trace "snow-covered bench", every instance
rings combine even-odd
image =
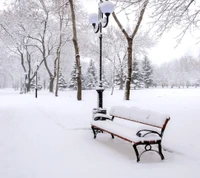
[[[93,119],[91,123],[91,127],[93,131],[94,135],[94,140],[98,133],[106,132],[110,134],[114,140],[114,136],[116,136],[131,143],[132,143],[135,153],[137,157],[137,162],[139,162],[141,155],[145,152],[149,151],[153,151],[157,152],[160,156],[163,161],[164,157],[162,152],[162,148],[161,144],[163,135],[167,124],[170,119],[171,118],[167,115],[155,112],[149,110],[145,110],[134,107],[114,106],[110,108],[109,115],[99,113],[95,114]],[[144,150],[140,154],[137,148],[138,145],[144,145]],[[156,149],[151,146],[155,145],[159,148]]]

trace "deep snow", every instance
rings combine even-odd
[[[38,93],[38,99],[34,98],[34,93],[22,95],[18,92],[11,89],[0,89],[0,178],[64,178],[68,177],[79,178],[109,178],[113,177],[118,178],[144,178],[148,177],[159,178],[200,178],[200,144],[199,140],[200,132],[200,89],[190,89],[152,89],[131,91],[131,101],[124,101],[123,96],[124,92],[115,90],[114,95],[110,95],[109,89],[104,92],[104,107],[109,110],[112,105],[132,106],[151,110],[169,114],[171,118],[164,135],[163,142],[164,150],[165,160],[161,161],[159,156],[155,153],[145,153],[141,158],[141,162],[137,163],[134,151],[129,143],[119,139],[112,140],[108,134],[98,135],[96,140],[93,139],[93,134],[90,128],[90,122],[92,118],[92,109],[96,107],[97,103],[97,96],[96,91],[83,91],[83,101],[76,101],[76,92],[70,91],[60,92],[58,98],[46,91],[42,91]]]

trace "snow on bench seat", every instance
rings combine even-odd
[[[154,126],[160,128],[162,128],[165,123],[167,117],[168,119],[169,117],[169,115],[167,114],[163,114],[149,110],[146,110],[135,107],[116,106],[115,106],[111,107],[111,108],[109,112],[109,115],[112,116],[126,119],[131,120],[136,122],[140,122],[145,124]]]
[[[119,123],[108,120],[104,120],[106,121],[92,121],[91,124],[92,125],[102,129],[108,132],[113,133],[116,135],[120,136],[130,141],[131,142],[137,142],[142,141],[140,142],[147,141],[156,141],[161,140],[161,138],[160,136],[155,134],[156,135],[148,135],[145,137],[139,137],[135,134],[138,132],[138,129],[136,129],[123,125]],[[140,128],[141,130],[141,127]]]

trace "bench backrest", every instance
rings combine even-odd
[[[136,122],[143,123],[143,124],[152,126],[157,127],[163,129],[167,123],[169,119],[169,115],[165,114],[163,114],[156,112],[148,110],[141,109],[136,107],[115,106],[114,106],[110,109],[109,113],[111,116],[120,118],[133,121]]]

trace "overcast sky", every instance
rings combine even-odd
[[[0,0],[0,9],[3,9],[4,5],[4,1],[6,0]]]
[[[197,44],[197,40],[192,35],[188,34],[184,37],[181,43],[177,46],[176,33],[173,31],[169,32],[164,35],[163,36],[154,48],[150,51],[149,56],[153,63],[158,65],[166,62],[180,58],[181,56],[190,55],[196,57],[198,57],[200,54],[200,44]]]

